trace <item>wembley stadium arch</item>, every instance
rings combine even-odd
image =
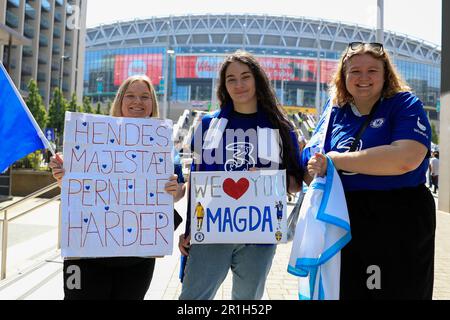
[[[314,108],[324,103],[327,97],[327,85],[341,54],[351,41],[376,42],[376,29],[338,22],[299,17],[260,15],[208,14],[160,17],[101,25],[87,30],[84,83],[84,95],[105,103],[112,100],[121,82],[127,77],[134,74],[146,74],[151,78],[160,99],[169,110],[169,117],[174,118],[186,108],[210,108],[216,105],[215,90],[219,67],[225,56],[239,49],[244,49],[256,55],[268,74],[280,101],[284,106]],[[391,54],[397,67],[404,78],[424,103],[431,119],[437,119],[436,108],[439,104],[441,49],[436,45],[401,34],[384,31],[384,46]]]

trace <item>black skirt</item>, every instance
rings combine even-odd
[[[125,257],[111,257],[109,258],[91,258],[71,260],[64,260],[63,272],[64,274],[64,300],[143,300],[152,280],[155,263],[155,258]]]
[[[342,251],[341,261],[340,299],[432,299],[434,275],[434,256],[435,242],[436,212],[434,199],[429,190],[423,185],[413,188],[407,188],[385,191],[355,191],[346,193],[351,228],[352,240]]]

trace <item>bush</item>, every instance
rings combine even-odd
[[[46,170],[48,169],[47,167],[43,167],[41,168],[41,164],[43,160],[43,156],[42,151],[38,150],[17,161],[14,163],[13,168],[21,169],[25,169],[42,170],[40,169]]]
[[[41,129],[43,129],[46,127],[47,119],[47,112],[43,103],[42,97],[40,95],[39,90],[37,84],[35,80],[30,80],[28,87],[29,94],[26,103],[30,111]]]
[[[439,135],[437,133],[436,127],[434,123],[432,121],[431,123],[432,138],[432,142],[435,144],[439,144]]]

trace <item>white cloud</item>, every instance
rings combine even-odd
[[[378,9],[377,11],[377,6],[374,2],[374,4],[367,5],[367,6],[365,10],[365,18],[364,18],[366,26],[376,27],[377,25],[377,15]]]

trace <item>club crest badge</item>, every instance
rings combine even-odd
[[[196,232],[194,236],[196,241],[199,242],[203,242],[203,241],[205,238],[204,234],[201,232]]]
[[[374,128],[375,129],[382,127],[385,122],[385,119],[383,118],[379,118],[374,120],[370,123],[370,127]]]

